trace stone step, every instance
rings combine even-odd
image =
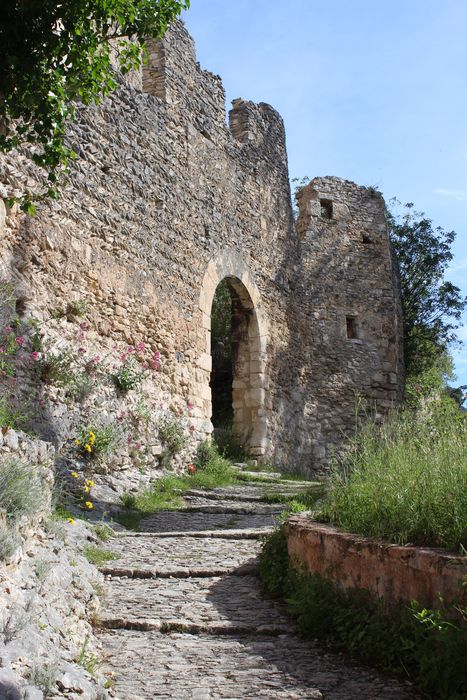
[[[169,544],[167,538],[151,535],[144,535],[137,538],[131,535],[116,537],[104,545],[117,558],[100,568],[107,574],[117,570],[124,570],[133,573],[123,574],[133,579],[139,571],[139,578],[175,575],[175,571],[184,573],[203,570],[214,572],[218,575],[229,572],[234,572],[244,567],[255,568],[258,555],[261,549],[261,543],[256,539],[231,539],[207,537],[174,537]]]
[[[225,500],[234,501],[238,500],[246,502],[261,502],[265,495],[280,495],[291,496],[311,490],[321,493],[322,485],[312,484],[305,486],[295,486],[293,482],[288,482],[282,485],[270,484],[263,484],[228,487],[221,487],[208,491],[200,489],[192,489],[185,494],[188,499],[192,496],[199,497],[211,500]]]
[[[177,512],[221,513],[230,514],[258,515],[271,513],[278,514],[284,509],[284,505],[277,503],[272,504],[259,501],[254,502],[244,501],[235,501],[224,499],[219,499],[216,501],[202,497],[194,496],[190,496],[185,499],[189,504],[187,507],[179,508]]]
[[[290,624],[264,624],[256,627],[253,623],[211,622],[196,622],[180,619],[169,620],[126,618],[122,617],[116,618],[104,617],[96,623],[101,629],[124,630],[131,630],[145,632],[155,631],[166,634],[175,632],[194,635],[205,634],[213,636],[226,635],[259,635],[276,636],[290,632]]]
[[[261,529],[268,530],[277,524],[279,517],[278,512],[260,514],[222,513],[208,513],[204,511],[189,512],[185,511],[162,511],[143,518],[140,522],[140,531],[145,532],[169,532],[176,533],[180,532],[228,529],[238,530],[243,529]]]
[[[169,567],[161,568],[145,566],[133,568],[113,566],[103,566],[99,567],[99,571],[105,575],[113,577],[141,579],[160,578],[211,578],[215,576],[231,575],[240,576],[249,576],[253,575],[257,572],[258,564],[246,564],[236,567],[227,567],[227,566],[204,568],[205,567],[196,567],[190,568],[186,567],[172,568]]]
[[[99,618],[101,626],[110,627],[143,629],[145,624],[151,625],[146,629],[161,629],[164,623],[170,624],[171,629],[176,629],[175,625],[179,624],[184,629],[190,625],[198,626],[200,631],[211,631],[215,633],[221,627],[238,631],[256,633],[262,630],[290,625],[290,620],[286,614],[284,605],[276,601],[266,600],[262,597],[256,576],[230,576],[226,575],[205,578],[138,579],[118,578],[106,579],[104,609]]]
[[[100,638],[106,651],[103,673],[115,673],[115,695],[126,700],[173,700],[306,700],[416,700],[418,696],[409,685],[389,678],[379,672],[351,662],[347,657],[324,648],[315,643],[301,640],[287,633],[273,638],[263,635],[250,635],[215,636],[204,634],[146,632],[119,630],[102,630]]]
[[[127,531],[121,532],[115,532],[115,537],[128,537],[137,538],[142,537],[165,538],[173,539],[185,537],[188,538],[210,538],[234,540],[237,539],[243,540],[258,539],[263,539],[268,533],[272,532],[274,528],[261,527],[263,528],[228,529],[220,530],[177,531],[175,534],[173,531],[137,532],[131,532]]]

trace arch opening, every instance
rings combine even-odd
[[[238,278],[228,276],[223,278],[217,286],[213,298],[211,310],[211,347],[212,367],[210,379],[212,406],[212,420],[215,438],[220,446],[233,450],[232,456],[243,454],[259,457],[264,451],[262,443],[265,431],[264,406],[265,393],[263,365],[261,361],[261,345],[258,321],[252,300],[246,288]]]

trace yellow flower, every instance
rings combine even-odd
[[[83,488],[84,492],[87,493],[89,492],[89,488],[86,484]]]
[[[85,505],[86,508],[90,510],[93,509],[93,503],[89,501],[86,501],[84,505]]]
[[[94,445],[96,438],[94,432],[90,431],[89,434],[89,443],[92,445]]]
[[[92,451],[92,448],[90,444],[86,443],[84,447],[85,450],[89,453],[93,452]]]
[[[74,525],[75,523],[75,519],[71,517],[67,519],[67,521],[69,524]]]
[[[81,444],[81,440],[80,439],[76,439],[75,442],[76,445],[80,445]]]
[[[95,485],[93,480],[86,480],[86,484],[91,488]]]
[[[70,473],[71,477],[76,478],[78,478],[78,473],[75,471],[73,471]]]

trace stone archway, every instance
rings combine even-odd
[[[231,291],[235,324],[233,331],[233,341],[235,357],[232,386],[233,432],[236,439],[251,457],[262,458],[267,451],[267,417],[265,407],[266,392],[268,387],[266,371],[267,355],[267,324],[265,315],[262,309],[259,291],[246,265],[237,253],[229,250],[223,252],[215,259],[210,261],[203,279],[199,302],[204,350],[198,361],[197,396],[200,401],[205,419],[211,419],[212,411],[212,398],[209,384],[212,365],[211,352],[211,309],[216,288],[222,280],[226,280]]]

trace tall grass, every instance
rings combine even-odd
[[[319,518],[351,531],[401,544],[412,543],[417,545],[438,546],[465,552],[467,546],[467,420],[451,400],[431,400],[416,413],[408,410],[395,414],[382,426],[368,425],[359,431],[341,464],[334,469],[329,490],[321,508]]]
[[[18,461],[11,459],[0,466],[0,508],[4,508],[9,518],[18,518],[24,515],[33,515],[39,512],[43,501],[42,487],[35,475],[33,468]]]

